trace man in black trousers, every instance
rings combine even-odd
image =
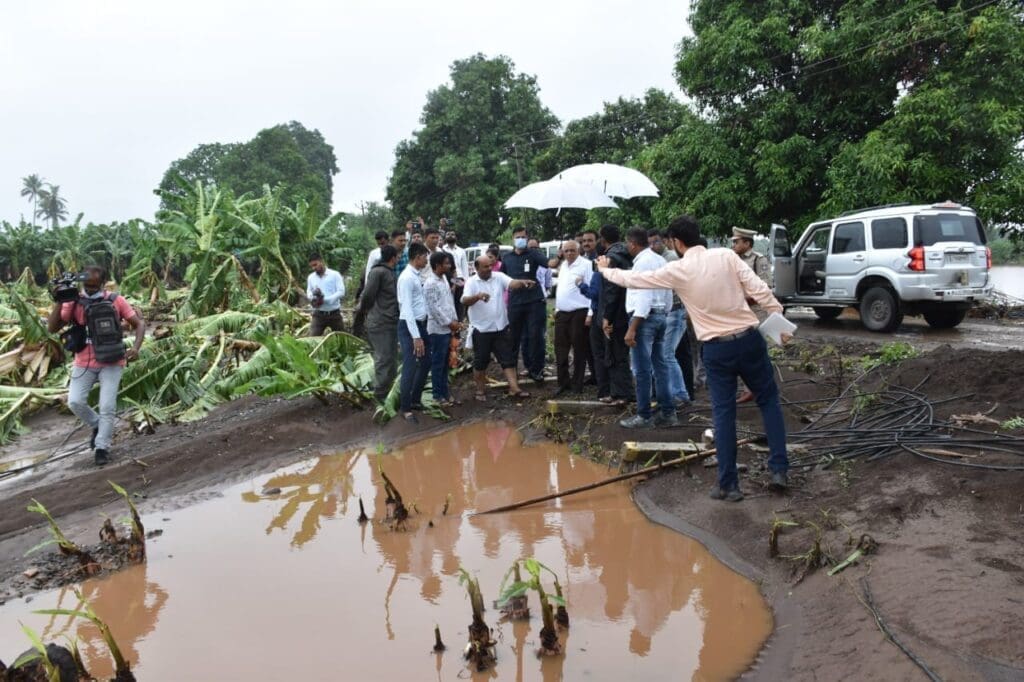
[[[513,358],[518,360],[521,342],[525,330],[527,346],[522,354],[529,377],[539,384],[543,383],[545,350],[543,346],[544,332],[547,319],[547,311],[544,294],[539,286],[509,290],[509,323],[513,347]],[[518,228],[513,231],[513,251],[502,255],[502,273],[513,279],[537,281],[538,268],[548,267],[548,260],[539,249],[528,249],[528,234],[526,228]]]
[[[625,341],[625,335],[629,325],[629,318],[625,307],[626,289],[603,279],[599,302],[599,311],[602,329],[606,338],[604,360],[608,375],[610,395],[601,401],[622,405],[635,398],[630,361],[629,348]],[[611,266],[620,270],[629,270],[632,266],[632,259],[625,245],[621,241],[621,231],[617,226],[609,224],[601,228],[600,235],[605,254]]]

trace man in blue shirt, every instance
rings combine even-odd
[[[397,288],[399,312],[398,336],[403,355],[400,384],[400,410],[407,421],[418,422],[413,410],[422,409],[421,399],[430,367],[429,335],[427,329],[428,310],[424,293],[421,273],[427,266],[429,250],[421,243],[414,243],[409,246],[409,263],[398,279]]]
[[[510,289],[509,306],[509,323],[513,346],[513,358],[518,360],[522,337],[526,334],[526,346],[523,350],[523,359],[529,377],[539,384],[543,383],[544,358],[543,333],[547,319],[545,299],[540,287]],[[526,228],[518,228],[513,231],[513,251],[502,255],[502,273],[513,279],[537,280],[537,269],[548,266],[548,260],[540,250],[528,248],[528,236]]]
[[[322,336],[326,330],[343,331],[343,321],[341,311],[341,300],[345,294],[345,285],[340,273],[332,269],[327,268],[320,253],[313,253],[308,260],[312,270],[307,279],[306,295],[312,307],[312,317],[309,329],[309,336]]]
[[[398,260],[395,272],[400,276],[404,271],[409,262],[408,245],[408,235],[404,229],[399,228],[392,231],[392,245],[395,247],[398,254]]]

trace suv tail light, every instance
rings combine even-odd
[[[908,252],[907,257],[910,258],[909,269],[913,271],[921,272],[925,271],[925,251],[923,247],[919,246],[913,248]]]
[[[992,253],[990,248],[986,246],[986,268],[990,270],[992,267]]]

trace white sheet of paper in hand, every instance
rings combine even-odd
[[[776,312],[771,314],[759,327],[760,333],[766,338],[778,345],[782,345],[782,334],[793,334],[797,328],[795,324],[786,319],[782,314]]]

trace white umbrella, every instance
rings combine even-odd
[[[531,208],[539,210],[549,209],[578,208],[588,209],[604,207],[617,208],[615,202],[595,185],[558,179],[536,182],[523,187],[505,202],[506,208]]]
[[[563,171],[554,177],[573,182],[580,182],[596,186],[605,194],[609,196],[628,198],[643,196],[659,196],[659,190],[650,179],[642,173],[634,169],[619,165],[606,163],[595,163],[574,166]]]

